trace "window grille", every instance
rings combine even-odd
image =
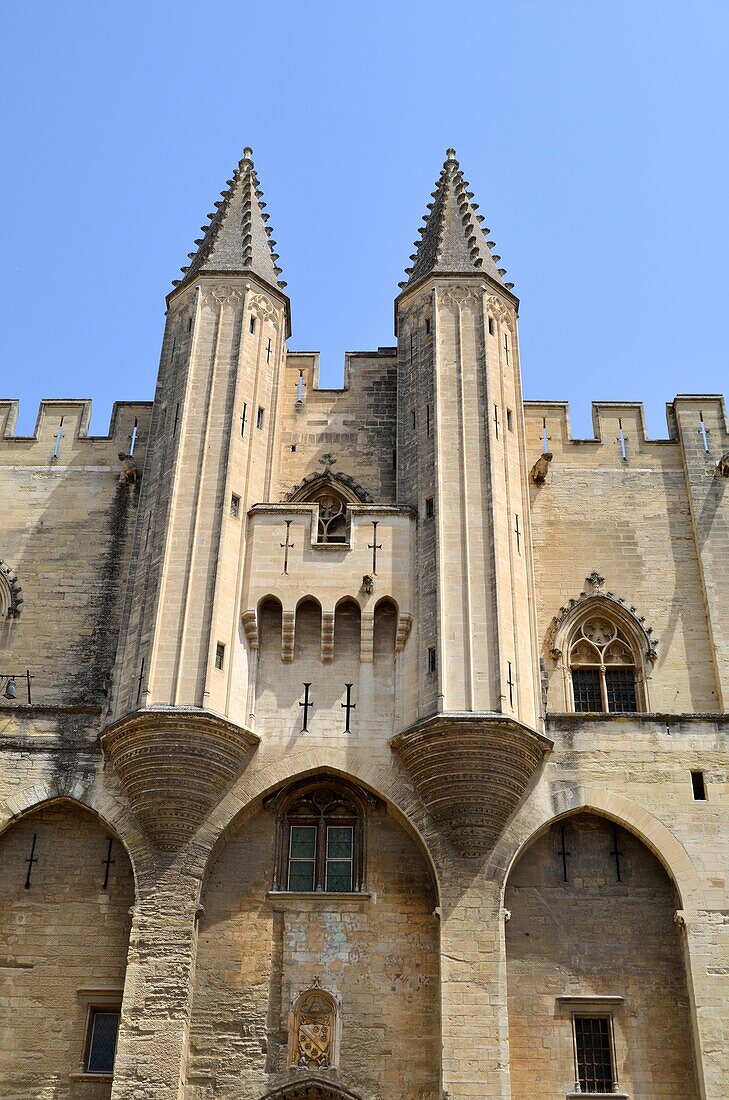
[[[636,682],[636,660],[629,639],[610,618],[595,614],[579,624],[572,638],[569,653],[575,712],[635,713],[638,709]]]
[[[116,1049],[120,1015],[118,1011],[92,1010],[89,1022],[89,1035],[85,1070],[89,1073],[109,1073],[113,1071]]]
[[[613,1066],[611,1027],[610,1016],[575,1016],[573,1020],[574,1024],[575,1050],[577,1070],[577,1079],[580,1091],[586,1093],[612,1093],[615,1081]]]

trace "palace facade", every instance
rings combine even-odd
[[[453,151],[449,150],[395,306],[397,346],[347,354],[343,389],[320,388],[318,354],[287,351],[291,314],[250,149],[246,150],[170,295],[154,403],[117,403],[107,437],[90,436],[88,400],[43,400],[33,437],[15,435],[16,401],[0,403],[0,1100],[554,1100],[586,1094],[645,1100],[725,1100],[729,1093],[728,745],[729,718],[729,423],[720,395],[680,395],[667,407],[667,438],[649,440],[639,403],[596,403],[593,439],[573,439],[567,404],[522,399],[517,299]]]

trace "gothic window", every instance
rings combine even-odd
[[[347,503],[344,497],[328,484],[306,499],[318,504],[319,510],[317,542],[322,543],[345,543],[347,539],[347,517],[346,513]]]
[[[301,786],[280,799],[282,811],[278,819],[279,829],[278,855],[274,888],[292,892],[349,893],[363,891],[364,865],[364,808],[361,799],[352,791],[330,781]]]
[[[636,656],[627,636],[612,619],[601,612],[582,619],[572,634],[569,651],[569,664],[571,672],[574,708],[578,712],[634,713],[639,709],[636,681]]]
[[[339,1033],[339,1002],[332,994],[320,986],[319,980],[315,979],[312,987],[302,992],[294,999],[289,1018],[289,1065],[307,1069],[336,1067],[338,1059]]]
[[[612,1021],[609,1015],[581,1016],[574,1015],[573,1020],[576,1072],[576,1085],[581,1093],[608,1094],[614,1091],[615,1078],[613,1058]]]

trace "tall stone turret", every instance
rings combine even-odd
[[[225,716],[237,728],[246,724],[247,650],[240,642],[239,594],[242,581],[247,508],[268,497],[277,466],[275,445],[277,396],[291,317],[251,151],[246,149],[183,274],[170,294],[138,530],[112,710],[122,732],[107,734],[106,743],[123,778],[127,759],[121,748],[128,741],[126,714],[155,708],[154,731],[148,736],[158,752],[165,748],[158,727],[162,708],[179,758],[179,712],[191,707]],[[223,740],[232,737],[234,759],[221,761],[221,785],[227,779],[248,739],[225,730]],[[201,784],[212,799],[216,785],[206,778]]]
[[[416,509],[419,519],[414,573],[417,587],[415,667],[410,669],[408,709],[412,726],[397,742],[413,771],[424,768],[421,784],[425,799],[442,810],[451,787],[459,837],[471,834],[477,848],[498,832],[500,791],[483,807],[474,762],[493,778],[502,762],[506,796],[502,809],[508,814],[540,756],[533,733],[540,725],[540,693],[532,579],[528,494],[517,321],[518,300],[507,283],[453,150],[448,151],[396,309],[398,344],[398,500]],[[459,792],[457,777],[435,763],[441,751],[470,755],[471,789],[466,774]],[[422,745],[423,730],[433,730],[433,744]]]

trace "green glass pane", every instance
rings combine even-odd
[[[314,887],[314,861],[303,861],[290,862],[289,867],[289,872],[288,889],[291,891],[313,891]]]
[[[353,831],[352,827],[329,827],[327,830],[327,856],[330,858],[352,858],[353,835]]]
[[[290,856],[293,858],[309,858],[313,859],[315,855],[316,833],[316,828],[307,826],[291,826]]]
[[[327,863],[327,892],[352,892],[352,865],[350,861],[329,860]]]

